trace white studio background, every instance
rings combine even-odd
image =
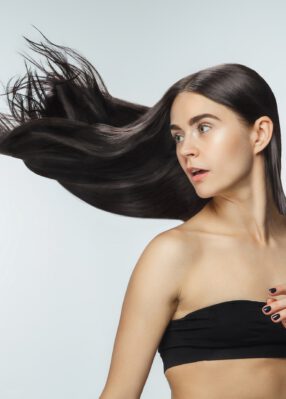
[[[1,262],[0,267],[0,399],[97,399],[104,386],[110,364],[112,349],[124,294],[134,265],[147,243],[157,234],[181,223],[181,221],[131,218],[112,214],[93,208],[68,192],[55,181],[32,173],[20,159],[0,155]],[[24,74],[25,68],[21,51],[32,55],[23,36],[37,41],[42,39],[33,24],[53,42],[75,48],[95,65],[112,95],[131,101],[150,106],[159,100],[169,86],[182,77],[212,65],[227,62],[242,63],[256,70],[269,83],[277,99],[282,133],[282,175],[285,182],[286,81],[285,18],[286,6],[284,1],[233,1],[225,0],[177,1],[164,0],[150,1],[83,1],[72,3],[68,1],[17,0],[1,3],[1,82],[6,83],[10,77]],[[170,388],[164,376],[162,362],[157,353],[142,395],[143,399],[170,399]],[[5,104],[1,102],[1,110],[5,111]]]

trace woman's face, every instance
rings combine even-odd
[[[177,95],[172,105],[170,114],[171,134],[175,141],[177,157],[180,164],[196,191],[197,195],[203,198],[212,197],[224,193],[230,193],[245,181],[252,167],[255,155],[250,133],[251,129],[244,126],[235,113],[228,108],[200,94],[189,92],[183,92]],[[191,174],[192,173],[186,169],[191,167],[202,168],[210,171],[199,180],[195,181]],[[204,117],[190,125],[189,120],[201,114],[213,114],[215,118],[209,117]]]

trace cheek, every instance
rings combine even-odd
[[[252,165],[253,159],[252,149],[250,143],[244,133],[239,132],[239,133],[224,135],[220,135],[216,136],[212,144],[210,164],[214,166],[214,172],[219,171],[222,178],[234,180],[233,179],[241,177],[248,173]]]

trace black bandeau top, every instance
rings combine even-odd
[[[275,322],[271,320],[270,316],[263,313],[262,308],[267,302],[240,299],[214,304],[192,312],[179,319],[171,320],[165,330],[158,347],[158,351],[162,359],[165,371],[172,366],[204,360],[251,358],[286,358],[286,330],[281,322]]]

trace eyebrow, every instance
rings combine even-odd
[[[215,119],[219,121],[221,121],[221,119],[214,115],[209,113],[204,113],[195,116],[191,118],[190,119],[188,123],[191,126],[195,123],[201,119],[206,117]],[[170,130],[175,129],[180,129],[180,127],[179,126],[175,124],[171,124],[170,126]]]

